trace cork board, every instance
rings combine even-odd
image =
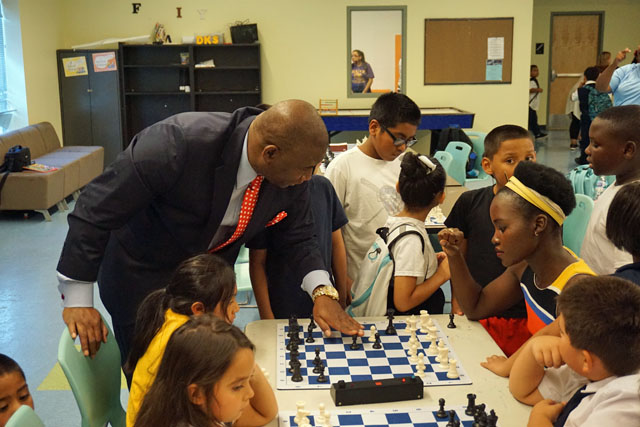
[[[513,35],[513,18],[482,18],[478,19],[425,19],[425,33],[424,84],[490,84],[511,83]],[[501,76],[496,65],[488,66],[488,48],[490,38],[501,38],[503,42],[503,54]],[[495,60],[489,64],[496,64]]]

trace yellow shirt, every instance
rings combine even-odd
[[[187,322],[189,316],[178,314],[169,309],[165,313],[165,322],[150,343],[145,353],[137,362],[134,372],[131,385],[126,417],[126,423],[127,427],[133,427],[135,423],[135,419],[145,396],[154,381],[168,341],[174,331]]]

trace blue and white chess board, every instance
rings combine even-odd
[[[289,370],[290,353],[286,349],[289,339],[287,334],[289,329],[288,323],[279,323],[277,329],[277,388],[282,390],[293,389],[329,389],[331,384],[342,380],[346,382],[394,378],[414,375],[417,370],[416,364],[410,363],[408,354],[410,333],[405,322],[393,322],[398,335],[386,335],[387,321],[364,322],[365,336],[357,339],[361,349],[351,350],[352,338],[335,331],[331,337],[325,338],[318,327],[312,333],[315,342],[307,343],[309,320],[298,320],[302,330],[299,335],[301,341],[298,348],[301,365],[302,382],[295,382],[291,380],[293,374]],[[418,330],[416,334],[419,342],[418,352],[425,353],[425,375],[422,379],[426,386],[457,385],[467,385],[472,383],[445,335],[435,320],[438,340],[442,340],[449,350],[449,359],[455,359],[459,378],[451,379],[447,377],[448,369],[442,369],[435,360],[436,356],[427,356],[426,351],[432,343],[426,338],[427,333]],[[316,347],[320,349],[320,357],[325,366],[326,383],[317,383],[318,374],[312,372],[314,367],[313,362]],[[369,329],[374,324],[380,335],[382,349],[373,349],[373,341],[368,341]]]
[[[418,407],[397,409],[387,408],[368,409],[364,408],[350,409],[334,409],[330,411],[330,426],[363,427],[446,427],[449,417],[441,419],[437,417],[438,407]],[[448,412],[451,408],[456,411],[455,419],[460,421],[462,427],[472,427],[473,417],[465,414],[466,406],[453,406],[445,408]],[[284,411],[279,414],[279,427],[298,427],[294,420],[296,411]],[[317,410],[307,417],[311,426],[315,426]],[[322,427],[321,420],[316,426]]]

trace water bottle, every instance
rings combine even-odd
[[[597,181],[596,183],[595,190],[595,199],[596,201],[605,190],[607,186],[606,178],[604,176],[600,176]]]

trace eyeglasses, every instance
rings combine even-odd
[[[413,146],[417,141],[417,137],[413,136],[407,139],[404,139],[397,137],[384,126],[380,125],[383,130],[391,136],[392,137],[394,146],[398,147],[404,145],[406,145],[407,148]]]

